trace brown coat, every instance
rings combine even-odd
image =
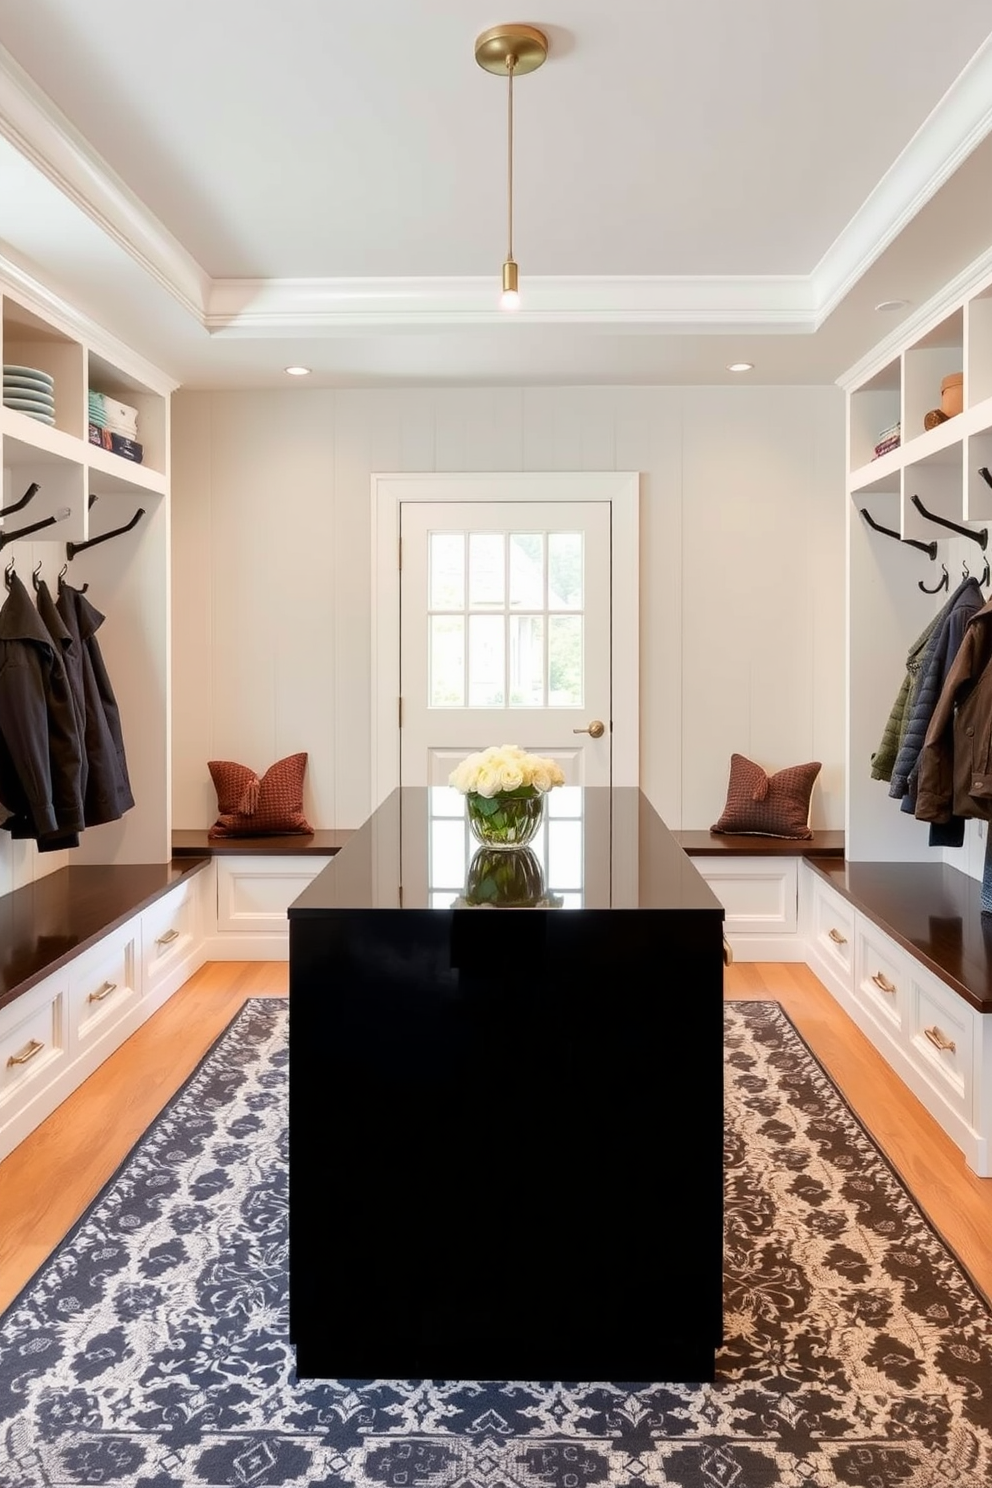
[[[947,822],[951,815],[992,819],[992,602],[988,602],[971,618],[950,668],[927,731],[921,755],[915,817],[932,822]]]

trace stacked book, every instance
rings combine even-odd
[[[90,388],[88,398],[89,441],[140,464],[143,458],[143,447],[137,440],[137,410],[104,393]]]
[[[897,420],[879,433],[874,449],[873,458],[877,459],[894,449],[898,448],[901,442],[901,422]]]

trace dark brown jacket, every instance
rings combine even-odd
[[[915,815],[918,819],[945,823],[952,815],[992,819],[992,602],[988,602],[971,618],[945,681],[929,725],[921,755]]]
[[[9,592],[0,612],[0,800],[11,816],[2,825],[15,836],[35,837],[41,847],[67,846],[66,835],[78,832],[84,826],[80,780],[82,752],[75,711],[63,661],[20,579],[15,574],[10,577]]]

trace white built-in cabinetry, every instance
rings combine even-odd
[[[926,828],[887,796],[887,785],[870,778],[870,764],[903,676],[908,649],[967,571],[982,578],[987,549],[928,519],[913,502],[915,496],[929,512],[986,537],[992,518],[992,277],[986,274],[952,302],[943,297],[920,311],[902,340],[886,343],[843,379],[848,400],[849,590],[849,730],[846,852],[851,860],[935,860]],[[941,381],[953,372],[964,374],[962,412],[926,431],[925,414],[941,405]],[[971,823],[965,849],[948,855],[947,861],[976,876],[983,834]],[[871,456],[880,432],[898,420],[901,424],[901,446],[876,459]],[[863,513],[905,539],[936,545],[936,557],[872,530]],[[929,594],[941,578],[946,566],[949,587]]]
[[[980,1013],[805,863],[801,877],[801,921],[805,928],[806,958],[811,968],[881,1054],[963,1152],[970,1166],[981,1176],[992,1176],[992,1015]]]
[[[173,382],[52,295],[0,280],[0,363],[46,372],[54,381],[54,425],[42,422],[13,407],[0,406],[0,456],[3,474],[0,508],[9,508],[36,487],[26,505],[0,520],[0,572],[11,563],[30,592],[33,573],[44,579],[55,597],[60,571],[107,617],[97,637],[117,699],[135,805],[117,822],[86,829],[72,852],[39,854],[30,842],[14,842],[0,830],[0,895],[26,889],[32,881],[75,865],[166,864],[172,856],[170,817],[169,402]],[[0,1009],[0,1158],[9,1151],[188,977],[203,958],[202,878],[193,873]],[[88,441],[88,392],[92,387],[136,408],[143,461],[139,464]],[[129,524],[140,508],[143,515],[127,533],[76,554],[67,549]],[[19,537],[12,535],[53,518],[58,520]]]
[[[1,508],[15,504],[34,485],[38,489],[28,504],[0,524],[4,536],[57,515],[58,522],[2,547],[0,569],[13,560],[19,577],[29,586],[36,566],[55,595],[59,572],[67,559],[66,542],[81,543],[127,524],[140,507],[144,514],[132,531],[73,557],[65,577],[75,588],[89,583],[88,597],[107,617],[98,637],[120,708],[135,807],[118,822],[86,830],[71,860],[76,863],[164,862],[171,856],[169,804],[169,414],[170,380],[64,306],[7,289],[0,280],[0,363],[40,369],[54,378],[55,424],[51,427],[13,408],[0,406],[0,449],[3,472]],[[138,409],[141,465],[88,442],[88,388],[108,393]],[[58,863],[30,860],[0,832],[0,892],[8,891]]]
[[[210,913],[205,897],[207,870],[194,871],[157,899],[0,1009],[0,1159],[6,1156],[174,992],[203,961],[204,916]]]

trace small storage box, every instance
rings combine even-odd
[[[941,383],[941,410],[948,418],[960,414],[963,408],[963,371],[946,376]]]

